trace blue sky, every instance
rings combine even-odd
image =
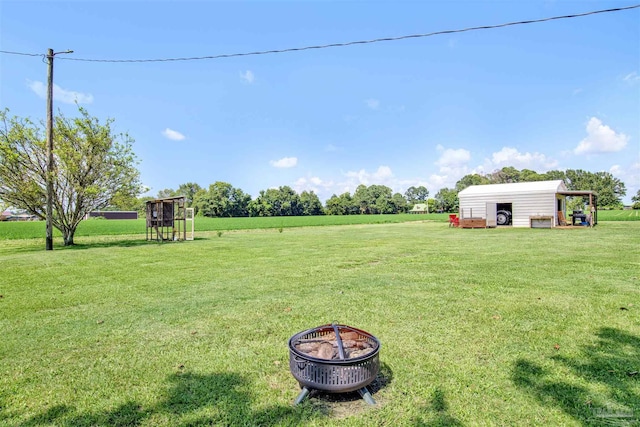
[[[627,184],[627,203],[640,187],[640,9],[528,25],[346,47],[210,60],[142,63],[108,63],[71,61],[63,59],[141,59],[194,57],[289,48],[424,33],[548,17],[633,5],[633,1],[296,1],[195,1],[108,1],[0,1],[0,50],[32,53],[72,49],[75,53],[55,57],[55,109],[71,116],[76,112],[76,101],[99,119],[114,118],[116,130],[132,135],[143,182],[152,194],[191,181],[205,187],[216,181],[226,181],[255,197],[262,190],[287,184],[299,192],[313,189],[323,201],[333,194],[352,193],[359,184],[383,184],[403,193],[411,185],[425,185],[432,195],[472,172],[486,173],[508,165],[543,172],[554,168],[610,172]],[[43,120],[47,111],[44,98],[47,67],[40,57],[0,54],[0,106],[14,114]]]

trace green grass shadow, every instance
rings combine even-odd
[[[579,356],[566,356],[556,355],[550,358],[552,364],[551,368],[546,368],[534,362],[521,358],[516,361],[512,373],[512,380],[516,386],[530,394],[538,401],[547,407],[558,408],[584,426],[607,425],[640,425],[640,394],[636,392],[637,388],[636,384],[640,379],[638,373],[640,366],[640,337],[618,329],[605,327],[597,331],[595,344],[583,345]],[[564,373],[563,380],[558,378],[558,372]]]
[[[167,420],[163,424],[180,426],[205,425],[243,426],[250,425],[270,426],[277,425],[294,426],[323,415],[307,406],[300,407],[276,405],[256,410],[252,409],[253,402],[250,389],[252,382],[237,373],[217,373],[204,375],[185,372],[173,374],[168,377],[168,389],[164,397],[150,407],[134,401],[127,401],[109,410],[79,413],[72,406],[64,405],[53,406],[20,424],[19,427],[33,427],[45,425],[53,425],[67,427],[97,426],[104,427],[129,427],[149,423],[153,424],[155,420]]]

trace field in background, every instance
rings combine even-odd
[[[598,211],[598,219],[604,221],[636,221],[640,220],[640,210],[613,210],[609,211]]]
[[[307,216],[285,217],[218,218],[196,217],[195,228],[197,232],[208,231],[219,231],[282,228],[318,226],[397,223],[412,221],[422,221],[426,220],[448,222],[448,214],[401,214],[397,215],[361,215],[339,216]],[[115,220],[91,219],[82,222],[78,228],[76,236],[122,235],[132,234],[146,234],[145,219],[131,220]],[[42,220],[37,222],[0,222],[0,239],[25,239],[42,237],[45,230],[45,224]],[[53,235],[61,238],[61,234],[55,229]]]
[[[581,426],[640,419],[640,296],[639,292],[640,222],[605,222],[593,229],[555,230],[502,228],[473,230],[449,229],[444,221],[385,224],[255,230],[202,233],[195,241],[161,244],[143,241],[137,236],[79,237],[77,246],[45,252],[39,239],[0,241],[0,367],[0,426],[125,426],[223,425],[227,426],[512,425],[548,425]],[[300,331],[337,320],[369,331],[381,339],[381,374],[374,385],[377,407],[369,407],[360,399],[312,399],[297,407],[290,406],[300,389],[288,370],[287,338]]]
[[[197,232],[281,228],[316,226],[349,225],[362,224],[385,224],[415,221],[434,221],[444,223],[448,223],[448,214],[400,214],[398,215],[361,215],[339,216],[275,217],[234,218],[214,218],[196,217],[195,228]],[[131,220],[116,220],[90,219],[82,222],[78,228],[76,236],[126,235],[139,234],[145,234],[145,219]],[[0,222],[0,240],[9,239],[19,239],[44,238],[45,228],[44,221],[35,222]],[[640,210],[622,210],[620,211],[598,211],[598,222],[609,221],[640,221]],[[61,238],[61,234],[54,229],[54,237]]]

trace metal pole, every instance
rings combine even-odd
[[[48,49],[47,57],[48,61],[47,96],[47,119],[46,126],[47,148],[46,191],[46,250],[53,250],[52,222],[53,210],[53,170],[54,166],[53,151],[53,68],[54,54],[53,49]]]

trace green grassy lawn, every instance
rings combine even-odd
[[[370,215],[273,217],[231,218],[218,218],[196,217],[195,222],[195,230],[200,231],[218,231],[300,227],[309,226],[318,226],[397,223],[413,221],[433,221],[448,222],[448,214],[402,214],[398,215]],[[145,220],[114,220],[92,219],[81,222],[77,230],[76,236],[93,236],[139,234],[145,234]],[[40,238],[45,235],[45,224],[42,220],[34,222],[0,222],[0,240]],[[54,237],[61,237],[60,233],[54,229]]]
[[[227,218],[217,218],[195,217],[195,231],[219,231],[303,227],[308,226],[322,226],[368,224],[386,224],[416,221],[427,221],[448,222],[448,214],[418,214],[330,216]],[[77,230],[76,236],[93,236],[116,235],[145,234],[145,220],[114,220],[92,219],[81,222]],[[44,238],[45,232],[45,224],[42,220],[34,222],[0,222],[0,240],[17,239]],[[640,210],[620,210],[618,211],[598,211],[598,221],[640,221]],[[61,237],[60,233],[54,229],[54,237]]]
[[[598,211],[598,217],[599,221],[640,221],[640,210],[612,210],[610,211]]]
[[[242,426],[473,426],[478,425],[529,426],[560,426],[611,425],[614,421],[640,424],[640,222],[603,222],[593,229],[451,229],[437,221],[357,225],[226,231],[222,234],[199,231],[195,241],[157,244],[135,235],[77,237],[78,246],[44,252],[42,239],[0,240],[0,426],[176,426],[199,425]],[[382,369],[372,388],[378,405],[371,407],[358,398],[313,397],[295,408],[291,405],[300,388],[289,372],[287,340],[296,332],[335,321],[364,329],[380,338]]]

